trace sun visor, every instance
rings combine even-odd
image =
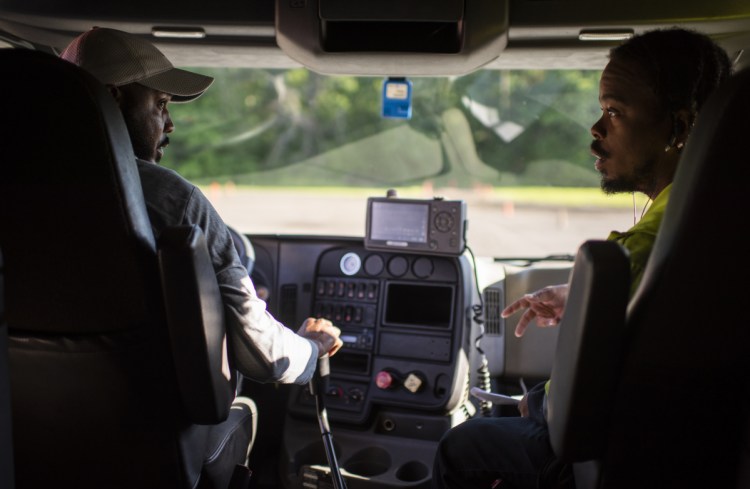
[[[508,19],[508,0],[277,0],[275,20],[277,43],[288,56],[312,70],[326,74],[413,76],[446,75],[459,75],[471,72],[498,57],[507,44]]]

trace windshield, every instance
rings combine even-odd
[[[411,120],[381,118],[382,78],[368,77],[323,76],[305,69],[192,69],[217,78],[211,88],[195,102],[170,106],[176,128],[166,157],[161,161],[201,187],[228,224],[245,233],[357,236],[364,235],[366,200],[369,196],[385,197],[387,189],[395,189],[400,197],[465,200],[469,219],[467,243],[478,256],[535,257],[553,254],[573,254],[584,239],[604,239],[612,229],[626,230],[645,202],[629,195],[604,196],[589,148],[591,140],[589,129],[600,115],[598,100],[598,71],[509,71],[483,70],[461,77],[412,78],[413,107]]]

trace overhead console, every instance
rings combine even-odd
[[[290,68],[301,64],[321,73],[382,76],[459,75],[483,66],[495,69],[602,69],[606,63],[608,50],[626,36],[655,28],[682,25],[704,32],[719,42],[734,60],[748,44],[747,23],[750,16],[744,1],[708,2],[678,0],[610,2],[605,9],[595,0],[477,0],[266,0],[250,2],[214,0],[208,9],[202,0],[180,0],[112,2],[82,2],[75,0],[0,0],[0,44],[60,51],[77,35],[95,25],[117,28],[140,35],[155,43],[176,66],[232,66]]]
[[[498,57],[506,46],[508,25],[508,0],[381,0],[301,0],[297,1],[277,1],[275,21],[278,46],[290,57],[315,71],[328,74],[375,75],[391,74],[401,76],[461,74],[468,73]]]

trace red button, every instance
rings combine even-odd
[[[389,372],[385,371],[380,371],[376,376],[375,382],[378,388],[383,389],[387,389],[391,387],[393,383],[393,377]]]

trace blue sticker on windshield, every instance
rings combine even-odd
[[[412,114],[411,100],[412,92],[412,82],[404,78],[388,78],[383,82],[382,99],[382,117],[387,118],[391,118],[410,119]]]

